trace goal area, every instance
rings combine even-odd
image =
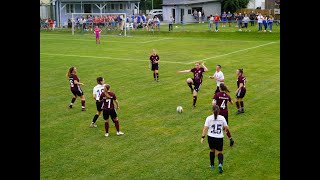
[[[118,35],[127,36],[126,19],[127,19],[126,14],[127,13],[72,13],[71,24],[72,22],[72,35],[79,34],[91,34],[93,35],[95,26],[96,27],[97,25],[102,31],[101,30],[101,35]]]

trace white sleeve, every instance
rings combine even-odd
[[[210,127],[208,126],[210,126],[209,123],[209,118],[207,116],[204,126]]]
[[[221,75],[220,79],[223,79],[224,81],[224,75],[221,71]]]
[[[95,88],[93,88],[93,94],[95,94]]]

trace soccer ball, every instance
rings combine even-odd
[[[183,110],[182,106],[178,106],[176,110],[178,113],[182,113],[183,111]]]
[[[178,26],[175,26],[175,28],[178,28]]]

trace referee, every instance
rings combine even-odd
[[[220,87],[220,83],[224,83],[224,75],[222,71],[221,70],[221,65],[217,64],[219,65],[216,65],[216,70],[213,76],[209,76],[210,79],[215,79],[217,83],[217,87],[215,93],[216,94],[218,92],[220,92],[219,87]]]

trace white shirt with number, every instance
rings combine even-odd
[[[100,84],[96,85],[93,89],[93,94],[95,94],[96,100],[99,100],[100,96],[104,91],[104,85],[101,85]]]
[[[224,76],[222,72],[223,71],[216,72],[218,71],[216,71],[213,76],[216,78],[218,78],[222,80],[224,80]],[[221,81],[217,80],[216,79],[217,85],[218,86],[220,86]]]
[[[204,126],[207,126],[208,128],[208,136],[218,138],[222,138],[224,137],[223,130],[224,126],[228,126],[226,121],[224,117],[220,115],[217,116],[217,119],[214,118],[214,115],[211,115],[206,118],[206,120]]]

